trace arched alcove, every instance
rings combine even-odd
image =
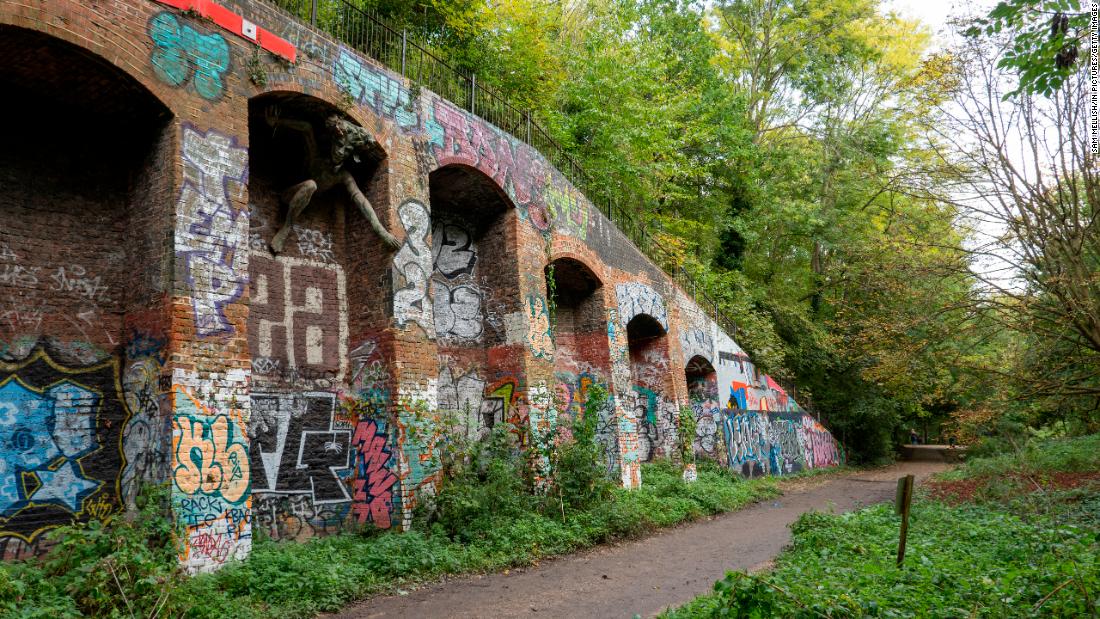
[[[652,315],[640,313],[632,317],[627,324],[627,333],[635,416],[638,420],[639,454],[640,461],[650,461],[657,457],[669,457],[675,442],[675,403],[667,396],[670,376],[668,338],[664,325]]]
[[[307,95],[275,91],[249,100],[250,287],[248,333],[252,364],[251,418],[249,425],[254,523],[276,537],[301,539],[338,530],[350,519],[388,529],[392,504],[380,511],[365,509],[366,492],[354,482],[360,464],[361,428],[368,428],[372,438],[386,414],[384,399],[364,392],[364,363],[357,363],[363,350],[375,348],[362,339],[385,328],[384,298],[367,271],[385,249],[337,171],[346,170],[371,206],[380,211],[388,202],[384,179],[386,154],[370,134],[332,104]]]
[[[141,480],[162,481],[167,474],[159,382],[165,357],[172,224],[172,166],[177,159],[169,109],[131,76],[91,52],[45,34],[1,25],[0,112],[7,121],[0,144],[0,483],[0,546],[5,559],[39,552],[43,532],[71,521],[104,517],[133,502]]]
[[[553,330],[555,350],[554,363],[555,373],[579,374],[596,373],[607,374],[609,358],[606,331],[606,315],[600,279],[583,262],[570,258],[557,258],[546,267],[547,295],[555,309]]]
[[[719,398],[718,377],[715,368],[706,358],[696,355],[689,360],[685,369],[685,377],[689,402],[696,420],[696,435],[694,439],[694,449],[697,456],[721,461],[724,452],[721,410]]]
[[[510,248],[515,247],[516,212],[511,202],[494,181],[473,168],[452,164],[437,169],[430,174],[429,185],[433,269],[431,279],[435,335],[439,353],[438,401],[440,409],[456,415],[469,440],[483,438],[493,426],[504,420],[508,400],[493,395],[497,377],[516,375],[520,365],[520,357],[508,342],[505,318],[520,311],[518,260]]]
[[[559,426],[562,432],[567,432],[572,420],[584,411],[589,389],[593,384],[602,385],[606,390],[610,374],[610,359],[603,285],[598,276],[584,263],[574,258],[560,256],[545,267],[547,296],[553,308],[554,375],[558,390],[557,398],[560,410],[567,418],[559,418]],[[600,443],[609,472],[613,472],[617,462],[617,449],[613,410],[609,402],[603,409],[595,412],[599,417],[597,425],[597,439]]]

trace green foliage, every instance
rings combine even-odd
[[[682,462],[686,464],[695,462],[694,443],[696,436],[697,420],[691,407],[683,405],[680,409],[677,424],[677,442]]]
[[[437,525],[452,539],[467,542],[507,524],[514,519],[535,509],[539,500],[531,491],[527,464],[514,435],[505,424],[499,424],[485,441],[474,442],[464,451],[451,452],[458,454],[443,468],[444,487],[435,501],[438,517]]]
[[[1037,439],[1027,441],[1015,447],[983,457],[972,457],[962,466],[940,476],[948,480],[1001,477],[1011,473],[1021,473],[1027,475],[1039,475],[1052,472],[1082,472],[1100,470],[1100,460],[1097,455],[1100,451],[1100,434],[1078,437]]]
[[[268,77],[266,70],[260,58],[259,49],[258,47],[253,50],[253,54],[249,58],[246,64],[247,73],[250,81],[259,88],[263,88],[267,85]]]
[[[678,467],[670,463],[642,465],[646,483],[640,490],[613,489],[585,504],[580,502],[590,489],[568,493],[564,519],[558,494],[535,495],[523,473],[524,466],[507,438],[496,434],[465,458],[448,464],[454,476],[438,498],[438,520],[407,533],[369,531],[343,533],[302,542],[275,542],[255,531],[253,550],[248,560],[230,563],[218,572],[186,578],[179,571],[170,522],[163,516],[163,491],[142,498],[143,510],[132,519],[117,518],[108,523],[68,527],[55,533],[61,544],[41,561],[0,564],[0,614],[7,617],[150,616],[158,608],[160,615],[219,619],[225,617],[298,617],[336,610],[350,601],[406,584],[454,574],[494,570],[521,565],[604,542],[647,534],[655,528],[738,508],[779,493],[775,479],[743,480],[713,465],[701,464],[697,483],[686,484]]]
[[[183,578],[177,566],[177,546],[171,522],[163,516],[167,503],[167,488],[150,488],[139,498],[139,509],[136,513],[115,517],[106,522],[96,521],[57,528],[49,533],[49,540],[55,544],[44,560],[7,564],[0,572],[0,608],[6,617],[47,618],[85,616],[149,616],[159,612],[166,616],[178,614],[185,604],[175,593]]]
[[[995,37],[1004,33],[1011,36],[1011,43],[998,61],[998,67],[1016,71],[1019,79],[1018,87],[1008,96],[1026,93],[1050,96],[1057,91],[1088,55],[1087,47],[1090,15],[1079,0],[1007,0],[998,3],[984,18],[977,19],[965,32],[970,37]]]
[[[588,388],[585,402],[579,414],[572,424],[572,440],[558,447],[553,470],[554,487],[562,504],[563,517],[566,508],[581,509],[598,504],[609,497],[614,486],[601,457],[601,446],[597,441],[597,429],[600,413],[605,411],[610,405],[607,388],[600,384],[593,384]]]
[[[857,462],[887,459],[901,430],[913,426],[936,428],[955,411],[982,404],[994,389],[968,369],[997,358],[1004,342],[989,342],[966,327],[974,280],[965,261],[955,208],[938,193],[946,174],[931,163],[943,146],[936,133],[937,108],[962,81],[950,54],[925,55],[930,35],[918,24],[881,9],[875,0],[726,0],[712,4],[685,0],[584,0],[580,3],[369,0],[363,3],[409,28],[414,37],[535,113],[535,117],[592,178],[587,197],[602,207],[611,196],[650,237],[645,245],[667,269],[683,268],[739,327],[736,337],[760,369],[798,385],[801,404],[814,405]]]
[[[754,576],[732,573],[715,585],[715,594],[666,615],[670,617],[772,617],[924,616],[929,617],[1088,616],[1095,612],[1094,598],[1084,592],[1100,587],[1100,550],[1096,531],[1050,520],[1035,524],[993,509],[981,507],[953,507],[918,500],[913,508],[905,565],[899,569],[894,563],[898,530],[897,518],[888,504],[845,515],[807,514],[794,525],[794,544],[770,573]],[[1045,597],[1067,581],[1075,585],[1063,587],[1044,602]]]
[[[914,501],[904,567],[897,568],[895,558],[899,521],[890,503],[847,514],[806,513],[792,527],[793,543],[778,559],[773,571],[754,575],[732,572],[715,584],[715,591],[663,616],[670,618],[693,617],[912,617],[1074,617],[1095,616],[1100,609],[1100,484],[1065,491],[1030,492],[1026,500],[1005,501],[989,492],[989,501],[952,507],[923,497]],[[1035,442],[1022,450],[991,459],[977,459],[944,478],[957,479],[981,478],[992,486],[1012,472],[1027,472],[1039,476],[1059,471],[1092,471],[1100,467],[1094,456],[1100,435],[1077,439]]]
[[[719,469],[707,469],[696,484],[684,484],[676,467],[663,464],[644,466],[646,485],[637,491],[614,490],[606,500],[567,512],[563,522],[556,495],[536,496],[523,483],[510,485],[488,478],[495,487],[489,504],[489,493],[476,494],[452,481],[441,494],[443,517],[427,531],[365,535],[341,534],[300,543],[260,541],[247,561],[230,565],[219,572],[190,579],[185,585],[187,597],[195,602],[192,616],[225,616],[209,609],[233,609],[232,616],[294,616],[334,610],[352,600],[402,584],[426,580],[449,574],[494,570],[520,565],[607,541],[641,535],[658,526],[666,526],[731,509],[777,494],[775,480],[742,481]],[[462,507],[468,520],[463,526],[457,513],[447,509],[458,500],[445,496],[452,492],[470,502]],[[474,510],[473,503],[483,500],[483,510],[508,512],[506,518]]]

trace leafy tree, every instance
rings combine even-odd
[[[1038,94],[1049,96],[1055,93],[1080,66],[1088,56],[1087,51],[1090,15],[1078,0],[1007,0],[997,4],[986,17],[978,19],[967,29],[967,35],[975,39],[1007,33],[1012,37],[1012,44],[997,61],[997,68],[1015,70],[1019,80],[1017,88],[1005,95]]]

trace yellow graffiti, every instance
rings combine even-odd
[[[174,421],[173,450],[176,465],[173,475],[176,485],[183,493],[192,494],[199,492],[210,495],[217,495],[232,503],[240,501],[248,491],[250,475],[248,452],[243,444],[230,441],[232,432],[239,432],[224,414],[212,418],[196,417],[184,413],[177,414]],[[178,391],[176,395],[186,395]]]

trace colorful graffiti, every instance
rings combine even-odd
[[[526,205],[533,202],[536,190],[541,188],[547,181],[547,170],[531,149],[506,133],[472,116],[445,100],[437,99],[433,101],[433,117],[425,126],[438,165],[461,164],[475,168],[487,175],[502,188],[517,205]]]
[[[570,420],[576,420],[581,414],[587,414],[588,391],[594,385],[601,385],[605,390],[609,387],[591,372],[581,372],[580,374],[556,373],[555,377],[558,382],[559,398],[562,416]],[[600,448],[602,461],[609,475],[614,476],[618,469],[619,451],[617,441],[614,407],[609,397],[602,407],[594,413],[598,415],[596,429],[596,441]]]
[[[186,531],[181,540],[180,561],[188,571],[204,571],[213,569],[232,558],[244,558],[251,548],[251,468],[244,425],[238,411],[224,412],[207,407],[180,385],[173,387],[172,478],[174,491],[172,496],[173,510],[176,520]]]
[[[791,474],[808,469],[842,464],[843,459],[838,444],[823,426],[811,417],[803,413],[757,411],[724,411],[723,427],[729,467],[748,477]]]
[[[622,486],[629,489],[638,488],[641,484],[641,453],[642,449],[639,438],[639,424],[637,415],[633,407],[619,402],[617,397],[616,410],[620,476]]]
[[[747,355],[742,352],[730,353],[721,351],[717,354],[719,358],[718,373],[721,380],[725,380],[728,387],[728,395],[724,407],[739,410],[757,410],[791,412],[796,412],[800,410],[797,404],[776,381],[769,376],[758,371]]]
[[[445,441],[443,433],[446,424],[441,412],[434,410],[438,395],[437,385],[433,380],[418,384],[401,385],[393,434],[397,450],[397,462],[396,473],[400,482],[400,496],[402,528],[407,530],[411,525],[412,511],[423,496],[435,496],[440,480],[441,464],[440,453]]]
[[[84,367],[69,367],[59,364],[44,347],[39,346],[26,358],[16,363],[0,362],[0,538],[13,537],[30,544],[46,530],[80,520],[105,517],[123,506],[118,482],[125,463],[121,435],[129,416],[120,387],[117,360],[112,360]]]
[[[230,46],[220,34],[203,34],[189,25],[181,23],[174,14],[162,12],[151,18],[147,32],[155,45],[150,60],[157,77],[170,85],[178,87],[189,83],[202,98],[211,100],[220,97],[224,89],[224,80],[230,66]]]
[[[248,41],[292,64],[297,61],[297,51],[295,45],[269,31],[230,9],[210,0],[154,0],[160,3],[173,7],[210,21],[227,31]]]
[[[393,119],[399,127],[406,131],[416,128],[419,123],[415,105],[407,88],[399,81],[388,74],[372,67],[353,52],[341,48],[333,64],[333,81],[356,102],[371,109],[378,115]]]
[[[527,327],[526,342],[531,351],[536,357],[544,359],[552,359],[554,354],[554,346],[546,297],[536,294],[531,294],[526,297],[525,306],[526,321]]]
[[[375,421],[363,420],[358,422],[352,442],[356,449],[354,491],[352,512],[359,524],[370,523],[379,528],[386,529],[391,528],[391,516],[394,505],[393,490],[399,478],[391,471],[392,461],[392,453],[386,445],[387,439],[385,431]]]
[[[440,409],[458,417],[458,426],[462,428],[466,440],[473,441],[484,439],[496,425],[504,422],[508,413],[509,403],[503,398],[493,396],[486,387],[486,381],[473,371],[455,377],[449,364],[445,362],[440,365],[438,388],[438,404]]]
[[[231,334],[234,329],[225,312],[227,306],[242,296],[247,278],[248,216],[244,210],[235,206],[230,193],[244,194],[247,171],[247,150],[238,146],[236,140],[213,131],[203,132],[189,125],[184,125],[181,143],[185,177],[177,206],[176,253],[183,265],[188,291],[192,299],[197,334],[203,337]]]
[[[633,389],[633,417],[638,420],[639,461],[648,462],[658,457],[669,457],[675,445],[676,437],[676,422],[677,408],[673,402],[668,401],[655,391],[645,386],[635,385]]]
[[[205,495],[220,498],[232,504],[238,503],[246,496],[250,471],[245,443],[234,440],[232,425],[227,416],[220,415],[211,420],[177,414],[174,423],[174,464],[173,477],[176,487],[182,492],[189,495]]]
[[[562,187],[549,182],[543,190],[542,196],[545,208],[554,227],[555,232],[563,233],[583,240],[587,239],[587,232],[589,224],[589,210],[587,202],[581,194],[570,187]],[[538,218],[532,218],[533,223]]]

